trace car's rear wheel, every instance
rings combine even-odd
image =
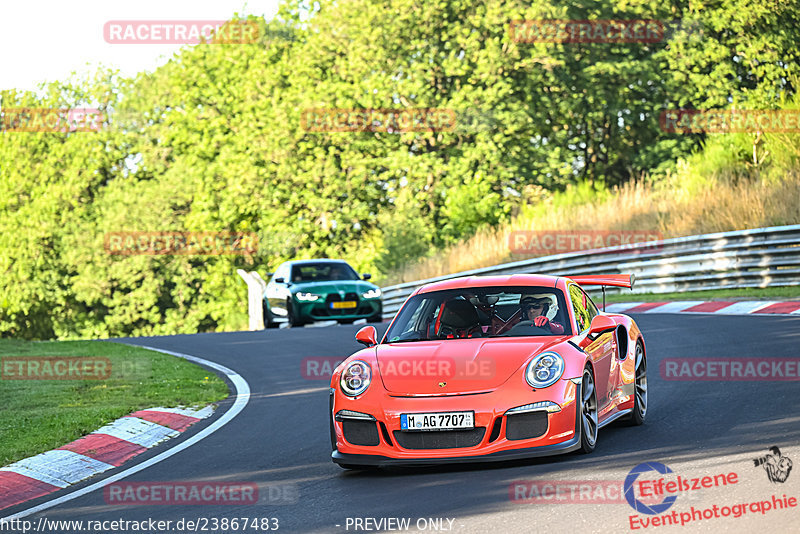
[[[635,369],[634,392],[634,404],[631,416],[629,419],[630,424],[635,425],[639,425],[643,424],[646,416],[648,400],[647,387],[647,371],[646,358],[641,341],[637,341],[635,352]]]
[[[580,406],[581,414],[581,446],[580,450],[584,453],[590,453],[595,449],[598,432],[598,423],[596,389],[593,375],[591,369],[587,366],[584,371],[581,383],[581,402]]]

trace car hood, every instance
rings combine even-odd
[[[381,379],[386,390],[392,393],[422,395],[431,394],[464,393],[493,390],[505,382],[534,355],[562,341],[564,337],[537,337],[458,339],[381,344],[377,346],[376,355]]]
[[[291,289],[292,293],[301,292],[308,292],[318,294],[326,294],[344,292],[344,293],[353,292],[360,294],[376,287],[375,285],[365,281],[355,280],[344,280],[340,281],[329,281],[311,282],[292,284]]]

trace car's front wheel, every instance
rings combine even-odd
[[[639,425],[643,424],[646,416],[648,400],[647,387],[647,370],[646,359],[643,347],[641,341],[637,341],[635,352],[635,369],[634,392],[634,406],[629,421],[631,425]]]
[[[598,432],[598,422],[596,390],[593,375],[590,367],[587,366],[584,371],[581,383],[581,402],[580,406],[581,414],[581,445],[580,450],[584,453],[590,453],[595,449]]]
[[[278,324],[272,319],[272,316],[267,303],[262,301],[263,318],[264,324],[266,329],[278,328]]]
[[[290,328],[303,326],[304,323],[301,320],[297,318],[293,309],[292,303],[291,299],[287,299],[286,305],[287,317],[288,325]]]

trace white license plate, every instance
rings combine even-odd
[[[474,412],[471,411],[467,412],[418,413],[410,414],[401,414],[401,430],[412,431],[439,430],[470,429],[474,428]]]

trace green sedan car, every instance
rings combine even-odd
[[[285,321],[290,327],[299,326],[310,322],[335,320],[343,324],[351,323],[358,319],[366,319],[370,322],[380,322],[382,318],[381,291],[379,287],[366,281],[371,277],[368,273],[361,276],[345,261],[321,259],[317,260],[290,261],[281,264],[275,272],[270,274],[271,278],[264,292],[264,321],[267,328],[274,328]]]

